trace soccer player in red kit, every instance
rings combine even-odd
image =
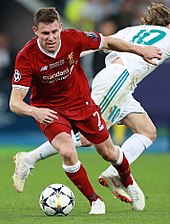
[[[118,146],[114,146],[107,130],[105,123],[102,118],[99,107],[94,102],[91,97],[88,81],[80,65],[80,53],[89,49],[108,48],[121,51],[127,51],[138,54],[144,57],[146,61],[151,63],[151,58],[156,57],[160,58],[161,54],[159,50],[154,47],[142,48],[114,38],[104,37],[97,32],[85,32],[72,29],[67,29],[62,31],[62,26],[58,12],[52,7],[39,9],[35,14],[33,30],[35,37],[27,43],[17,55],[15,65],[15,69],[12,82],[12,90],[10,98],[10,110],[20,115],[32,116],[36,121],[38,125],[55,149],[57,149],[63,160],[63,168],[68,177],[89,201],[91,205],[91,209],[90,214],[105,214],[105,205],[101,198],[96,194],[89,180],[85,169],[79,160],[75,146],[71,136],[71,129],[75,132],[80,131],[88,140],[94,144],[99,154],[107,161],[113,164],[120,175],[122,183],[127,193],[131,198],[132,202],[132,208],[135,210],[143,210],[145,203],[145,199],[143,193],[131,175],[129,164],[123,153]],[[24,100],[30,88],[31,89],[30,106]],[[17,185],[14,184],[16,190],[20,191]]]

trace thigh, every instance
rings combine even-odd
[[[54,122],[50,124],[42,124],[38,122],[37,122],[40,128],[44,134],[48,139],[51,142],[55,136],[63,132],[68,133],[70,136],[71,134],[71,130],[72,128],[70,122],[65,118],[58,113],[57,114],[58,119],[56,120],[54,120]]]
[[[147,135],[147,133],[155,132],[155,126],[148,115],[146,114],[148,113],[131,113],[122,120],[122,124],[126,125],[133,133],[138,133]]]
[[[124,118],[125,118],[129,115],[133,113],[134,114],[147,114],[147,113],[138,101],[135,99],[134,98],[131,92],[130,92],[124,97],[124,101],[122,105],[120,115],[118,119],[118,123],[123,123]]]
[[[60,154],[63,160],[65,165],[75,165],[78,160],[78,156],[77,151],[71,136],[65,132],[62,132],[60,133],[54,137],[51,143],[53,146],[53,147],[57,149],[57,150]]]

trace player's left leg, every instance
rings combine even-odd
[[[105,214],[105,204],[97,194],[95,193],[93,188],[91,184],[86,171],[83,165],[82,165],[79,160],[75,165],[71,166],[66,166],[68,165],[63,164],[63,168],[65,172],[68,177],[81,192],[89,201],[91,205],[91,209],[89,213],[90,214]]]
[[[146,149],[152,144],[156,137],[156,129],[154,125],[149,117],[146,113],[131,113],[121,121],[124,124],[134,132],[134,134],[127,139],[123,144],[121,148],[124,152],[129,164],[133,163],[142,153],[145,149]],[[117,171],[113,166],[109,166],[99,177],[99,180],[100,184],[107,187],[113,192],[116,197],[121,199],[121,200],[126,202],[130,202],[124,193],[125,193],[122,185],[121,184],[119,175]]]
[[[143,193],[133,178],[130,169],[129,164],[123,152],[120,148],[121,147],[115,146],[113,145],[110,136],[106,141],[95,146],[100,155],[107,161],[111,162],[112,166],[116,169],[120,177],[120,181],[126,194],[131,198],[131,201],[132,207],[134,210],[141,211],[144,209],[145,205],[145,198]]]
[[[15,164],[15,168],[14,173],[12,177],[13,181],[13,184],[17,192],[22,192],[24,189],[26,179],[29,175],[32,168],[33,169],[34,168],[36,163],[41,160],[53,155],[58,154],[58,153],[52,146],[49,142],[50,141],[47,141],[35,149],[29,152],[18,152],[13,158]]]

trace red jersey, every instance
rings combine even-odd
[[[30,104],[34,106],[41,107],[47,107],[52,109],[57,108],[57,110],[62,111],[70,109],[72,110],[76,109],[81,108],[88,104],[94,104],[91,98],[89,86],[88,81],[80,64],[80,52],[91,49],[98,49],[101,44],[101,37],[99,33],[95,32],[85,32],[72,29],[66,29],[61,32],[61,39],[60,46],[58,50],[55,54],[47,52],[39,47],[37,36],[28,42],[18,54],[16,58],[15,67],[12,83],[14,88],[15,86],[23,88],[31,88],[31,93]]]

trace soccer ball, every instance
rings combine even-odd
[[[62,184],[57,184],[59,183],[55,184],[52,184],[46,187],[42,192],[40,196],[39,203],[41,208],[46,215],[51,216],[66,216],[71,212],[75,205],[75,197],[71,189],[66,186]]]

